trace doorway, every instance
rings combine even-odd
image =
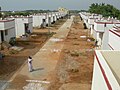
[[[2,43],[4,40],[4,33],[5,32],[1,31],[1,39]]]
[[[24,24],[25,29],[25,33],[29,33],[29,24],[27,23]]]

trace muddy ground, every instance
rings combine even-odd
[[[56,22],[57,23],[51,25],[50,27],[42,29],[37,28],[36,30],[36,28],[34,29],[32,34],[28,37],[27,38],[26,40],[17,39],[16,47],[17,46],[25,48],[21,51],[17,52],[12,50],[12,51],[6,48],[3,48],[5,49],[0,51],[0,52],[4,54],[5,56],[4,58],[0,60],[0,80],[7,80],[22,66],[26,61],[28,57],[28,56],[32,56],[38,52],[39,50],[46,42],[54,33],[55,35],[55,33],[60,26],[64,24],[63,23],[67,20],[65,19],[60,19],[60,20]],[[48,28],[52,29],[50,31],[50,35],[48,32]]]
[[[49,85],[49,90],[82,90],[90,90],[91,86],[92,77],[93,69],[93,63],[94,45],[94,39],[89,36],[88,31],[87,29],[84,29],[83,23],[80,19],[78,15],[74,20],[74,21],[71,28],[69,29],[71,29],[64,43],[64,47],[61,53],[60,60],[58,62],[57,67],[56,65],[55,75],[52,75],[52,77],[53,77],[51,82],[52,82],[50,86]],[[80,36],[83,36],[81,39]],[[84,36],[87,36],[85,39]]]

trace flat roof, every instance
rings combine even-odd
[[[13,19],[9,20],[0,20],[0,22],[10,22],[15,20]]]
[[[120,86],[120,51],[101,51],[102,54],[104,58],[108,64],[115,77],[119,84]]]

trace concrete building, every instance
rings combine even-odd
[[[65,8],[61,7],[59,7],[58,10],[58,12],[66,14],[70,13],[69,12],[69,10]]]
[[[89,28],[88,20],[90,15],[92,14],[85,12],[81,12],[79,13],[83,21],[87,28]]]
[[[39,27],[37,28],[44,27],[46,26],[46,19],[47,17],[45,13],[41,14],[43,13],[40,14],[32,15],[33,19],[33,27]]]
[[[50,26],[51,24],[51,17],[52,17],[51,13],[47,13],[46,16],[47,17],[46,20],[46,26]]]
[[[92,86],[91,90],[100,90],[98,89],[105,90],[120,90],[120,64],[119,66],[120,60],[120,51],[113,51],[109,50],[111,51],[95,51],[94,65],[93,74],[92,82]]]
[[[9,20],[0,20],[0,43],[2,43],[4,41],[9,42],[10,38],[15,37],[15,20],[13,19]]]
[[[60,13],[58,12],[56,12],[56,17],[58,21],[60,18]]]
[[[52,13],[53,22],[51,23],[55,23],[57,21],[57,17],[55,12]]]
[[[108,42],[107,44],[109,37],[109,29],[112,29],[115,25],[120,26],[120,21],[119,20],[115,20],[113,19],[109,20],[103,19],[104,20],[100,19],[102,20],[98,20],[94,22],[94,27],[93,36],[96,40],[100,40],[99,39],[103,42],[102,43],[101,49],[105,50],[109,50],[108,47]]]
[[[15,22],[15,27],[16,33],[16,37],[19,37],[25,34],[26,33],[32,33],[33,29],[33,18],[30,16],[16,16],[15,18],[14,16]]]
[[[93,14],[85,12],[81,12],[79,13],[81,18],[82,18],[88,29],[91,29],[89,30],[93,29],[94,25],[94,23],[97,19],[98,20],[102,18],[102,15],[91,13]]]
[[[90,34],[93,35],[94,26],[94,22],[101,19],[102,17],[102,15],[95,14],[91,14],[93,15],[89,16],[88,21],[88,29],[90,29]]]

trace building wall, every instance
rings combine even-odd
[[[57,21],[57,16],[55,14],[55,21]]]
[[[1,22],[0,24],[3,25],[2,27],[1,25],[2,29],[4,38],[4,41],[9,42],[9,41],[11,37],[15,37],[15,22],[16,21],[13,20],[9,21]],[[0,33],[0,44],[2,42],[1,39],[1,30]],[[5,36],[5,32],[6,30],[7,34]],[[1,23],[2,23],[3,24],[1,24]]]
[[[33,27],[40,27],[39,16],[37,15],[33,15]]]
[[[4,23],[1,22],[0,25],[0,30],[4,30]]]
[[[8,36],[7,34],[6,36],[4,31],[4,37],[5,41],[9,42],[9,41],[11,37],[15,37],[15,28],[11,28],[9,29],[8,30]]]
[[[33,29],[33,18],[31,17],[21,17],[19,18],[15,18],[15,27],[16,33],[16,37],[19,37],[25,34],[25,24],[28,24],[28,31],[29,29],[31,33]]]
[[[93,75],[92,82],[92,86],[91,90],[100,90],[98,89],[104,90],[108,90],[108,89],[103,76],[101,70],[97,61],[96,56],[94,59],[94,64]]]
[[[28,22],[29,24],[28,31],[29,29],[32,34],[33,30],[33,18],[32,17],[28,19]]]
[[[98,39],[99,37],[99,32],[98,32],[94,30],[93,31],[93,37],[94,39]]]
[[[120,39],[120,36],[119,36],[115,34],[110,31],[109,32],[109,39],[108,43],[111,48],[115,50],[120,50],[120,41],[119,43]],[[115,32],[114,30],[113,32]]]
[[[113,28],[113,24],[106,24],[106,28],[104,23],[96,23],[95,21],[94,26],[94,30],[101,32],[104,32],[104,30]]]
[[[51,16],[51,24],[54,20],[53,19],[53,16]]]
[[[15,25],[16,33],[16,37],[23,36],[21,35],[25,34],[25,29],[24,24],[21,18],[15,18]]]
[[[106,60],[102,54],[101,51],[97,51],[99,50],[95,51],[94,65],[93,74],[92,82],[92,86],[91,90],[100,90],[98,89],[105,90],[119,90],[120,88],[120,87],[114,75],[113,74],[113,73],[108,64],[106,61]]]
[[[89,29],[90,29],[92,24],[93,26],[94,24],[94,20],[96,19],[88,19],[88,25],[89,23],[88,28]]]
[[[32,34],[33,30],[33,23],[31,23],[33,22],[29,23],[28,31],[29,29]]]
[[[47,23],[49,27],[51,23],[51,16],[52,15],[48,14],[46,20],[46,25]]]
[[[94,25],[90,25],[90,34],[93,35],[94,27]]]
[[[102,43],[101,50],[110,50],[109,46],[108,46],[109,34],[109,30],[105,30],[104,35],[103,33],[103,38]]]

